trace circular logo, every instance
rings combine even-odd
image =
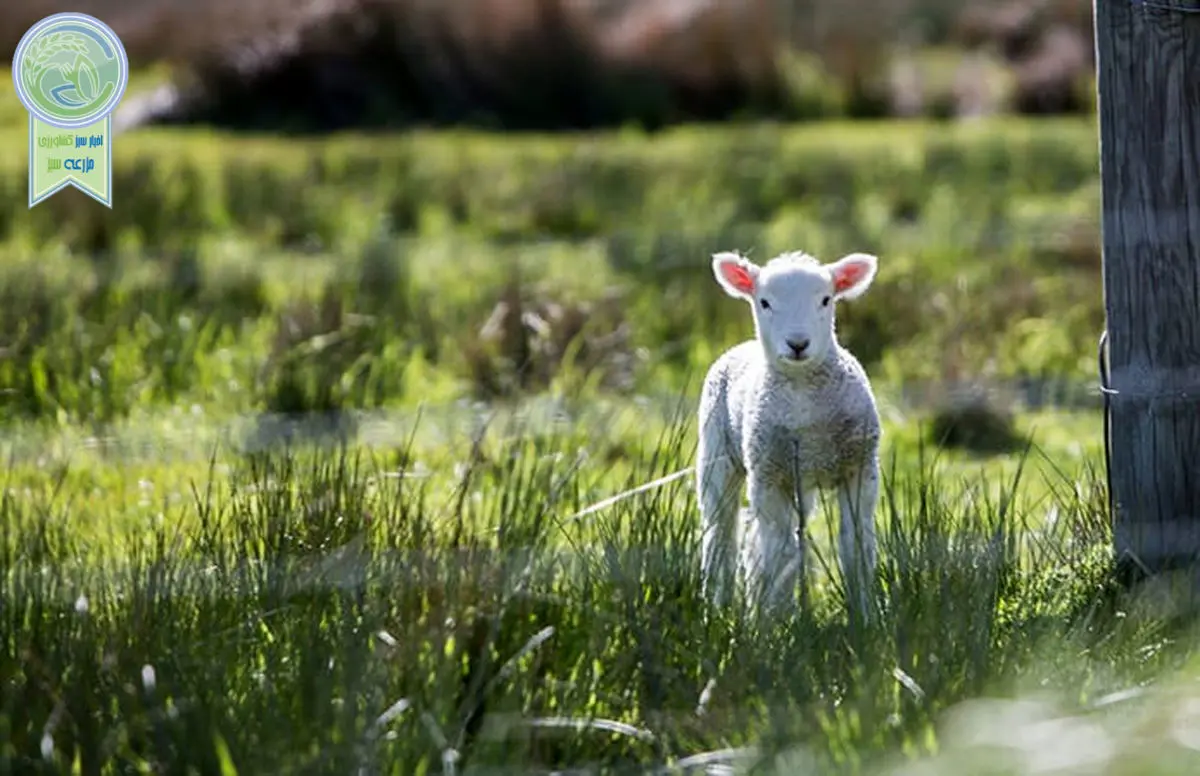
[[[67,12],[47,16],[29,29],[19,42],[12,61],[12,74],[19,99],[32,115],[49,125],[64,129],[76,129],[103,119],[113,111],[123,96],[128,82],[129,68],[127,55],[122,44],[110,27],[94,17],[82,13]]]

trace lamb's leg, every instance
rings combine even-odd
[[[758,538],[757,569],[758,584],[754,592],[767,608],[773,609],[790,598],[802,566],[801,544],[796,533],[796,512],[791,493],[775,484],[752,472],[749,479],[748,493],[751,512]]]
[[[790,489],[789,494],[793,508],[799,515],[800,519],[796,528],[794,540],[796,544],[798,569],[797,574],[800,584],[801,606],[807,609],[809,604],[807,572],[807,540],[806,527],[816,508],[817,491],[812,488],[804,488],[805,477],[800,464],[802,456],[798,439],[795,444],[789,481]]]
[[[800,513],[800,518],[795,534],[795,540],[797,548],[798,568],[797,574],[801,588],[801,605],[807,609],[809,601],[808,578],[808,556],[806,528],[810,519],[815,512],[817,492],[813,489],[802,490],[797,486],[793,489],[792,502]]]
[[[839,536],[839,559],[848,593],[855,597],[860,610],[865,616],[870,614],[870,603],[877,562],[876,530],[874,518],[879,489],[879,469],[877,460],[872,460],[846,479],[838,491],[840,517]]]
[[[739,465],[706,427],[702,432],[696,458],[696,484],[702,519],[702,579],[705,595],[717,606],[727,605],[732,595],[738,561],[737,542],[737,517],[744,481]]]

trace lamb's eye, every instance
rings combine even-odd
[[[829,296],[825,296],[822,301],[822,306],[828,306],[831,301],[831,297]]]
[[[770,309],[770,305],[768,301],[764,298],[760,300],[760,304],[763,309]]]

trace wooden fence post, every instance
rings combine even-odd
[[[1116,551],[1123,566],[1137,577],[1189,566],[1200,553],[1200,0],[1094,0],[1102,200],[1103,276],[1107,324],[1110,418],[1110,478]]]

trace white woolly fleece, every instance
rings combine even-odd
[[[837,299],[859,297],[875,277],[875,257],[855,253],[826,266],[803,254],[784,254],[761,268],[734,254],[716,254],[713,270],[726,292],[753,305],[757,337],[726,350],[710,367],[702,391],[699,409],[700,436],[696,464],[696,482],[704,526],[703,559],[706,591],[720,601],[728,600],[736,567],[769,586],[768,599],[776,603],[803,569],[803,546],[796,533],[814,510],[818,488],[837,490],[840,512],[839,557],[848,582],[857,586],[860,606],[867,607],[866,586],[876,564],[874,509],[878,498],[880,422],[869,380],[859,361],[836,341],[833,308]],[[737,517],[743,484],[749,497],[749,536],[740,536]]]

